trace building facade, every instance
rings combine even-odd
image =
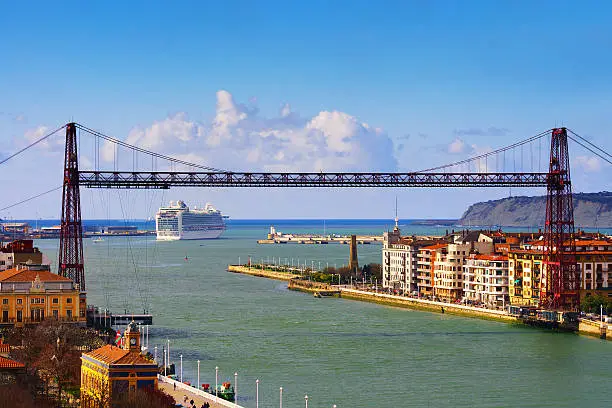
[[[0,272],[0,326],[22,326],[28,324],[35,324],[47,319],[53,319],[61,321],[85,324],[86,320],[86,303],[85,294],[81,293],[71,280],[50,272],[48,266],[36,265],[18,265],[14,268]]]
[[[487,255],[473,254],[466,259],[463,268],[463,295],[466,301],[477,304],[483,304],[489,307],[504,307],[509,304],[509,276],[508,257],[501,255]]]
[[[433,288],[435,267],[436,259],[443,255],[447,250],[447,243],[438,243],[432,245],[421,247],[417,254],[417,288],[419,297],[430,297],[434,296]]]
[[[33,246],[33,240],[16,240],[0,246],[0,271],[4,271],[13,268],[14,265],[25,264],[29,263],[38,265],[43,263],[43,255],[37,248]]]
[[[418,294],[418,268],[417,270],[419,249],[425,246],[431,245],[434,241],[430,240],[420,240],[413,237],[401,238],[399,228],[396,226],[393,231],[384,233],[383,240],[382,260],[383,270],[383,278],[382,285],[384,289],[391,290],[400,294]]]
[[[510,249],[508,253],[509,261],[509,291],[511,304],[525,306],[539,306],[541,288],[547,273],[547,269],[543,259],[544,241],[528,242],[517,249]],[[598,294],[612,299],[612,240],[601,238],[583,237],[576,240],[576,257],[577,267],[580,274],[580,299]]]
[[[446,245],[446,251],[436,251],[436,255],[433,267],[433,295],[438,299],[450,302],[463,301],[463,266],[467,258],[472,254],[491,254],[494,250],[493,238],[478,231],[475,231],[464,234],[457,234],[452,236],[452,242]]]
[[[110,406],[112,401],[135,392],[136,389],[152,388],[157,389],[158,385],[157,375],[158,367],[154,361],[141,354],[140,333],[136,324],[133,320],[128,326],[125,332],[125,340],[123,348],[112,345],[107,345],[87,353],[83,353],[81,357],[81,408],[106,407]]]

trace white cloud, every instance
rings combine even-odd
[[[145,129],[135,128],[128,135],[126,142],[150,150],[197,163],[219,168],[236,170],[297,171],[359,171],[389,171],[397,168],[392,141],[382,129],[372,127],[348,114],[336,111],[323,111],[308,119],[302,118],[286,104],[281,107],[278,117],[267,118],[261,116],[253,101],[249,106],[236,103],[229,92],[222,90],[217,92],[216,114],[209,125],[190,120],[185,113],[179,113],[154,123]],[[107,146],[108,152],[102,157],[106,160],[113,160],[112,146]]]
[[[601,169],[601,163],[597,157],[591,156],[590,157],[586,156],[577,156],[574,160],[575,165],[581,168],[588,173],[595,172],[599,172]]]
[[[59,152],[64,150],[64,142],[63,133],[60,131],[46,139],[37,144],[36,147],[40,149],[45,150],[49,152]],[[49,133],[50,129],[46,126],[40,126],[27,130],[24,134],[24,142],[28,145],[38,140]],[[21,140],[19,143],[23,143]]]
[[[463,153],[465,149],[465,143],[462,139],[458,138],[455,138],[448,146],[448,152],[452,154],[456,154]]]

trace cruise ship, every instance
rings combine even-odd
[[[203,209],[194,208],[190,210],[184,202],[179,200],[178,202],[171,201],[169,206],[160,208],[155,217],[156,223],[157,240],[185,240],[214,239],[219,237],[226,230],[224,219],[220,211],[215,209],[209,202]]]

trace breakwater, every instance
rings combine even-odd
[[[229,265],[227,269],[229,272],[238,273],[267,278],[280,280],[285,281],[290,281],[291,279],[299,277],[300,275],[294,273],[263,267],[261,268],[244,266],[240,265]]]

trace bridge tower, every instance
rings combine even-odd
[[[64,165],[63,182],[62,211],[59,251],[58,274],[72,280],[81,292],[85,292],[85,280],[84,273],[82,229],[79,182],[77,137],[75,123],[67,123],[66,128],[65,159]]]
[[[547,184],[547,193],[544,244],[544,264],[546,273],[543,273],[540,295],[541,306],[558,310],[573,310],[579,308],[580,273],[577,268],[575,250],[576,251],[572,195],[568,147],[568,138],[566,128],[557,128],[552,130],[549,169]]]

